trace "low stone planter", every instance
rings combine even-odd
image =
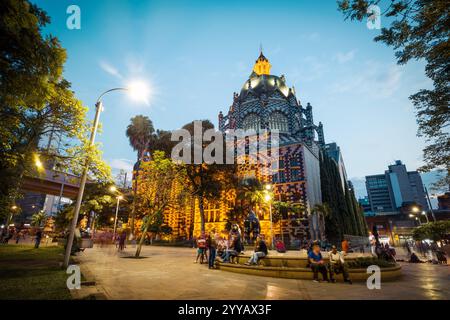
[[[225,263],[218,262],[217,264],[220,270],[239,273],[248,274],[271,277],[295,279],[312,280],[313,276],[311,269],[307,267],[308,261],[306,257],[286,256],[271,256],[261,259],[258,266],[248,266],[243,264],[248,261],[250,256],[247,254],[237,256],[237,264]],[[397,265],[390,267],[385,267],[381,268],[381,277],[382,281],[391,281],[401,277],[401,266],[397,264]],[[370,274],[368,274],[366,269],[362,268],[353,269],[349,269],[350,278],[354,281],[366,281]],[[342,274],[340,274],[335,277],[338,282],[343,280]],[[349,262],[359,257],[346,257],[346,261]]]

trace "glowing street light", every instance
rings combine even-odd
[[[426,222],[429,223],[429,219],[427,214],[426,211],[422,211],[422,216],[423,214],[426,218]]]
[[[123,197],[124,196],[121,195],[117,196],[117,203],[116,207],[114,223],[113,240],[114,241],[116,234],[117,221],[118,217],[118,213],[120,201],[121,199],[122,201]]]
[[[417,207],[415,206],[413,207],[412,208],[412,212],[417,213],[421,210]]]
[[[102,93],[98,98],[95,105],[96,111],[93,126],[91,132],[90,139],[88,147],[92,147],[94,144],[99,122],[100,114],[103,109],[102,103],[102,99],[104,95],[113,91],[127,91],[133,100],[142,101],[148,104],[148,96],[150,92],[144,83],[139,81],[133,81],[129,86],[110,89]],[[64,265],[67,269],[69,263],[75,232],[84,192],[89,166],[88,158],[86,158],[82,174],[73,217],[68,238],[67,243],[64,261]]]

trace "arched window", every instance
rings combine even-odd
[[[244,118],[242,125],[243,130],[252,130],[259,131],[260,127],[260,119],[258,115],[253,113],[248,115]]]
[[[289,131],[288,120],[286,116],[281,112],[275,111],[269,117],[269,125],[270,129],[274,130],[278,130],[281,132],[287,132]]]

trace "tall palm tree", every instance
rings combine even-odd
[[[126,130],[126,135],[129,139],[129,142],[133,149],[133,150],[137,151],[137,161],[139,162],[143,156],[148,147],[154,133],[154,129],[152,121],[147,117],[142,115],[138,115],[130,119],[130,123]],[[131,215],[131,234],[134,235],[134,223],[136,203],[136,198],[137,180],[136,185],[133,189],[134,194]]]
[[[155,132],[152,121],[146,116],[138,115],[130,119],[130,123],[127,128],[126,133],[127,137],[129,138],[129,142],[133,149],[133,150],[137,151],[137,159],[138,161],[142,158],[143,154],[148,147],[153,134]]]

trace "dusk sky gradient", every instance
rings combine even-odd
[[[250,74],[262,42],[265,55],[272,63],[272,74],[286,76],[288,86],[295,86],[297,97],[305,107],[308,101],[313,105],[314,122],[323,122],[326,142],[337,142],[341,147],[349,178],[360,178],[370,174],[382,173],[395,159],[401,159],[411,171],[422,164],[423,139],[416,137],[417,126],[413,106],[408,97],[419,89],[431,87],[431,82],[424,76],[424,62],[412,62],[405,66],[396,65],[393,49],[372,40],[380,30],[369,30],[364,23],[345,21],[334,0],[318,1],[116,1],[101,0],[93,1],[39,0],[34,2],[49,13],[53,21],[45,31],[57,36],[67,50],[68,56],[65,73],[79,99],[90,108],[90,118],[93,118],[93,106],[99,94],[107,89],[124,85],[131,79],[139,78],[150,82],[154,93],[149,105],[132,102],[122,93],[113,93],[104,98],[105,112],[100,116],[104,131],[98,137],[106,160],[116,170],[123,168],[129,170],[137,155],[129,145],[125,132],[130,118],[138,114],[150,116],[156,128],[169,130],[178,128],[195,119],[209,119],[216,124],[219,111],[227,111],[232,101],[233,92],[239,92]],[[75,4],[81,8],[81,30],[70,30],[66,28],[67,6]]]

